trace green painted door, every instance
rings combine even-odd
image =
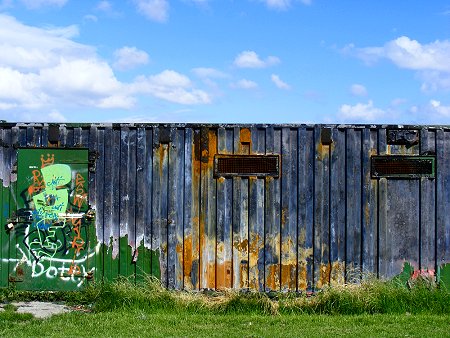
[[[90,265],[95,254],[95,230],[90,215],[88,201],[88,149],[70,149],[36,148],[36,149],[18,149],[17,187],[16,200],[17,209],[13,231],[9,232],[11,237],[10,252],[10,269],[9,280],[20,289],[35,290],[75,290],[83,286],[93,275],[95,267]]]

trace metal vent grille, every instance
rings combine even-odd
[[[215,155],[215,162],[214,173],[216,177],[228,177],[241,176],[245,177],[252,176],[266,176],[279,177],[279,155]]]
[[[431,156],[395,156],[390,155],[386,156],[371,156],[371,174],[373,178],[383,177],[402,178],[418,178],[422,177],[435,178],[435,157]]]

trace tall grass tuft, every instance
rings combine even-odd
[[[147,277],[143,283],[135,284],[133,279],[120,278],[113,282],[101,284],[92,284],[78,292],[31,292],[17,291],[13,289],[4,289],[0,291],[0,300],[4,302],[14,300],[31,300],[64,301],[70,304],[85,305],[98,312],[111,311],[122,309],[137,309],[148,312],[159,311],[186,311],[192,313],[221,313],[260,314],[274,315],[280,313],[333,314],[400,314],[405,313],[450,314],[450,291],[425,278],[419,278],[407,283],[401,283],[397,280],[387,281],[369,278],[357,284],[350,284],[339,286],[327,287],[317,292],[312,296],[306,294],[276,293],[241,292],[230,290],[209,293],[201,292],[176,291],[163,288],[158,280],[152,277]]]

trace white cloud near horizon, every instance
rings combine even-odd
[[[136,6],[139,13],[140,13],[149,19],[153,21],[162,23],[167,21],[169,16],[169,7],[170,9],[169,1],[165,0],[133,0]]]
[[[261,59],[257,53],[253,51],[244,51],[237,55],[234,61],[234,65],[239,68],[266,68],[280,63],[280,58],[273,56],[268,56],[265,60]]]
[[[129,70],[141,65],[145,65],[149,62],[149,58],[148,54],[144,51],[140,50],[135,47],[125,46],[119,49],[114,52],[114,56],[115,60],[113,64],[113,68],[120,70]]]
[[[450,40],[437,40],[431,43],[423,44],[406,36],[402,36],[394,40],[388,42],[380,47],[372,47],[358,48],[351,44],[345,47],[343,51],[348,52],[363,60],[366,64],[371,65],[382,59],[386,59],[390,61],[399,68],[416,71],[419,79],[423,81],[421,88],[423,92],[431,92],[441,90],[450,90]]]
[[[94,47],[74,42],[70,38],[79,34],[76,26],[50,28],[41,28],[28,26],[5,14],[0,14],[0,82],[0,110],[13,116],[15,112],[21,112],[22,116],[34,116],[36,112],[44,112],[48,116],[48,111],[58,110],[62,116],[52,115],[53,119],[62,120],[64,107],[83,107],[127,109],[133,108],[141,95],[184,105],[211,103],[211,97],[207,92],[197,89],[188,77],[173,70],[166,70],[154,75],[139,76],[131,82],[122,82],[116,76],[111,65],[98,56]],[[118,57],[117,61],[126,54],[135,56],[128,66],[145,62],[145,55],[132,48]]]
[[[385,117],[385,111],[381,109],[375,107],[372,100],[369,100],[367,104],[363,103],[358,103],[354,105],[344,104],[340,106],[338,116],[343,121],[352,123],[377,122],[381,118]]]
[[[281,80],[279,76],[275,74],[272,74],[271,76],[271,80],[275,85],[278,88],[284,90],[289,90],[291,89],[290,85],[289,85],[285,82]]]

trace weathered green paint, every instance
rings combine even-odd
[[[450,264],[445,264],[439,267],[438,268],[437,279],[439,283],[440,286],[443,287],[442,286],[450,290]]]
[[[393,278],[394,281],[397,282],[402,285],[406,286],[409,280],[410,280],[414,273],[414,268],[409,262],[405,262],[403,266],[402,272],[398,275]]]
[[[95,270],[96,241],[95,228],[86,215],[89,209],[88,200],[88,149],[64,149],[42,148],[40,149],[18,149],[16,191],[14,207],[15,215],[8,221],[15,226],[10,232],[9,257],[9,281],[16,284],[18,289],[52,290],[76,290],[92,277]]]

